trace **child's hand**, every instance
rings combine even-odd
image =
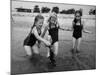
[[[93,34],[93,32],[89,32],[89,34]]]
[[[50,46],[52,44],[48,41],[45,41],[46,46]]]

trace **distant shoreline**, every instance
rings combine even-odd
[[[12,12],[11,16],[12,15],[13,16],[26,17],[33,17],[37,15],[39,13],[30,13],[18,12]],[[64,18],[62,19],[67,18],[73,19],[74,17],[74,15],[72,14],[58,14],[58,18]],[[96,15],[84,15],[83,14],[82,19],[94,19],[95,20],[96,19]],[[49,15],[49,13],[42,13],[43,16],[48,17]]]

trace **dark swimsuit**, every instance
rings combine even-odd
[[[82,25],[80,20],[79,24],[80,22],[80,25],[77,25],[77,21],[75,19],[74,22],[73,29],[74,29],[73,33],[73,37],[77,39],[82,37],[82,33],[83,25]]]
[[[58,41],[58,30],[57,23],[53,23],[49,22],[49,35],[51,36],[52,40],[52,45],[56,42]]]
[[[31,46],[31,47],[36,43],[37,39],[33,33],[31,31],[24,41],[23,45]],[[41,34],[41,30],[39,34],[38,32],[39,36]]]

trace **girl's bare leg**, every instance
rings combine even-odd
[[[39,54],[38,47],[36,44],[32,47],[32,49],[35,54]]]
[[[54,53],[56,57],[58,54],[58,44],[60,43],[56,42],[54,44]]]
[[[47,57],[51,56],[50,55],[50,47],[47,47]],[[49,35],[48,34],[46,39],[51,42],[52,42],[51,36]]]
[[[80,50],[80,46],[81,40],[83,38],[79,38],[77,41],[77,50]]]
[[[24,46],[24,48],[26,52],[26,53],[28,56],[32,56],[32,48],[29,46]]]
[[[75,49],[76,43],[77,40],[73,37],[73,49]]]
[[[50,55],[50,48],[47,47],[47,57],[51,56]]]

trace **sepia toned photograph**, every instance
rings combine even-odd
[[[28,74],[41,73],[45,73],[66,71],[72,71],[91,70],[95,70],[96,68],[96,6],[94,5],[88,5],[74,4],[56,3],[44,2],[17,0],[11,0],[11,15],[10,13],[11,19],[10,17],[11,21],[11,73],[12,75],[21,74]]]

